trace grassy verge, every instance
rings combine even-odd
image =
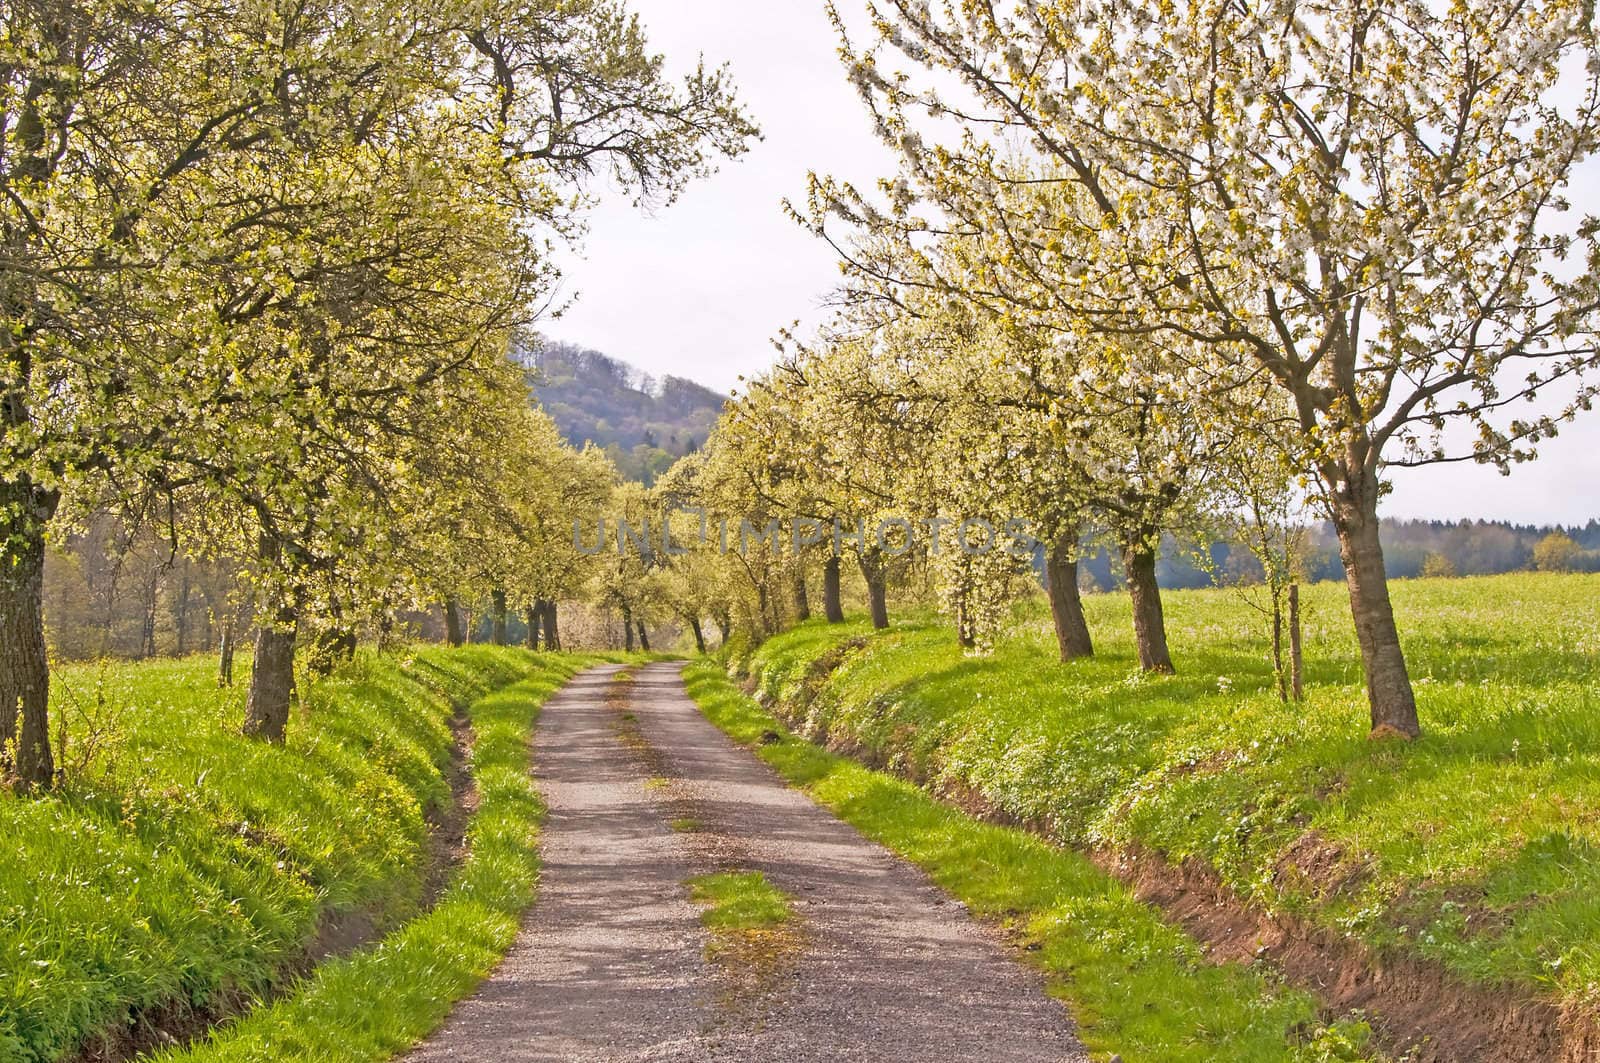
[[[528,769],[528,740],[541,703],[577,670],[574,658],[541,657],[536,675],[475,702],[469,711],[477,736],[471,766],[481,801],[468,829],[468,854],[436,906],[371,948],[323,965],[294,993],[225,1028],[205,1043],[157,1057],[162,1063],[250,1063],[290,1060],[324,1063],[385,1060],[413,1045],[442,1022],[452,1004],[470,992],[501,958],[516,936],[520,913],[532,901],[537,875],[537,826],[544,811]]]
[[[1342,587],[1316,586],[1307,592],[1308,701],[1284,706],[1272,694],[1261,616],[1231,592],[1187,592],[1167,595],[1168,624],[1179,676],[1139,676],[1123,595],[1095,595],[1086,600],[1100,655],[1071,665],[1056,663],[1047,613],[1037,601],[1020,608],[992,658],[967,657],[941,621],[915,617],[877,635],[862,625],[807,625],[769,641],[746,662],[766,696],[798,712],[804,733],[842,742],[940,792],[975,794],[988,805],[1075,846],[1137,847],[1208,866],[1236,893],[1268,910],[1291,913],[1372,946],[1433,960],[1466,981],[1543,993],[1571,1011],[1594,1013],[1600,1002],[1600,579],[1590,575],[1526,575],[1398,583],[1392,588],[1427,735],[1416,743],[1369,743],[1358,659]]]
[[[381,927],[414,915],[422,898],[428,814],[452,799],[445,774],[454,744],[448,722],[457,706],[532,673],[537,659],[520,651],[478,648],[453,652],[426,649],[405,660],[364,659],[307,690],[308,711],[293,720],[286,748],[250,742],[238,736],[244,690],[217,690],[213,663],[205,660],[65,668],[55,679],[53,708],[73,736],[63,755],[73,770],[63,791],[36,801],[0,795],[0,833],[10,850],[0,866],[0,1060],[47,1063],[99,1038],[118,1045],[136,1015],[197,1016],[269,993],[304,962],[320,928],[355,913]]]
[[[702,660],[686,669],[689,692],[713,722],[867,836],[919,864],[940,885],[982,918],[1004,922],[1052,979],[1053,990],[1069,1000],[1085,1041],[1097,1053],[1145,1061],[1191,1061],[1204,1058],[1237,1061],[1361,1059],[1366,1031],[1355,1024],[1329,1028],[1318,1021],[1315,1001],[1248,969],[1208,964],[1192,940],[1170,927],[1087,860],[1021,832],[984,824],[937,802],[917,788],[787,735],[781,723],[734,687],[718,665]],[[762,741],[767,731],[781,735],[779,742]]]

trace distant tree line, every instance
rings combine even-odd
[[[1600,571],[1600,520],[1592,519],[1585,525],[1571,527],[1519,524],[1505,521],[1385,519],[1382,523],[1386,574],[1395,579],[1488,575],[1520,571]],[[1201,547],[1167,535],[1163,541],[1156,577],[1162,587],[1172,589],[1206,588],[1220,583],[1259,582],[1262,576],[1259,558],[1243,543],[1219,541]],[[1345,577],[1334,529],[1325,523],[1309,528],[1297,564],[1297,577],[1305,582],[1342,581]],[[1085,590],[1106,590],[1124,585],[1120,567],[1103,548],[1080,561],[1081,580]]]

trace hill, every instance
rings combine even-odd
[[[652,377],[619,360],[599,352],[564,343],[550,343],[526,355],[536,396],[570,443],[579,447],[591,442],[609,453],[624,476],[650,484],[679,458],[699,449],[705,442],[723,408],[726,397],[693,381],[674,376]]]

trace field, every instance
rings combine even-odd
[[[452,715],[494,690],[541,678],[518,705],[524,737],[539,696],[576,669],[576,659],[476,647],[461,651],[422,650],[401,659],[366,657],[309,688],[305,711],[292,720],[287,748],[248,741],[238,735],[244,687],[218,691],[211,660],[62,668],[55,683],[56,715],[68,724],[67,783],[48,799],[24,800],[0,794],[0,833],[12,848],[0,876],[0,1060],[52,1061],[99,1042],[113,1050],[140,1037],[134,1018],[192,1030],[274,991],[321,954],[363,940],[416,914],[425,902],[430,820],[451,803]],[[519,764],[496,767],[527,785]],[[466,887],[486,892],[483,870]],[[441,1001],[446,986],[429,989]]]
[[[1301,917],[1375,947],[1428,958],[1466,981],[1514,986],[1592,1015],[1600,990],[1600,577],[1579,575],[1517,576],[1397,583],[1393,589],[1427,734],[1416,743],[1370,742],[1351,624],[1340,585],[1319,585],[1307,593],[1307,700],[1285,706],[1273,694],[1263,617],[1234,591],[1169,594],[1166,612],[1178,676],[1140,676],[1122,597],[1102,594],[1085,600],[1100,656],[1089,662],[1058,664],[1043,603],[1024,603],[992,658],[965,656],[945,623],[917,615],[878,635],[859,621],[836,628],[815,622],[778,636],[744,660],[764,696],[810,737],[827,740],[948,794],[1034,825],[1073,847],[1101,850],[1154,850],[1173,862],[1197,861],[1257,907]]]

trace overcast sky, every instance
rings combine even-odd
[[[577,300],[563,318],[544,323],[546,335],[601,350],[653,374],[674,374],[723,391],[772,363],[775,332],[793,322],[816,323],[823,319],[822,302],[840,277],[832,254],[782,214],[783,199],[804,200],[808,170],[830,173],[865,185],[892,171],[892,161],[873,136],[864,108],[843,76],[820,0],[631,0],[649,30],[652,43],[679,70],[703,54],[710,63],[727,62],[765,139],[743,158],[694,186],[672,207],[646,215],[616,195],[595,210],[581,256],[566,262],[566,291]],[[1384,513],[1395,516],[1502,518],[1528,522],[1583,523],[1600,512],[1600,410],[1544,446],[1539,462],[1517,468],[1509,479],[1475,466],[1446,466],[1400,472]]]

